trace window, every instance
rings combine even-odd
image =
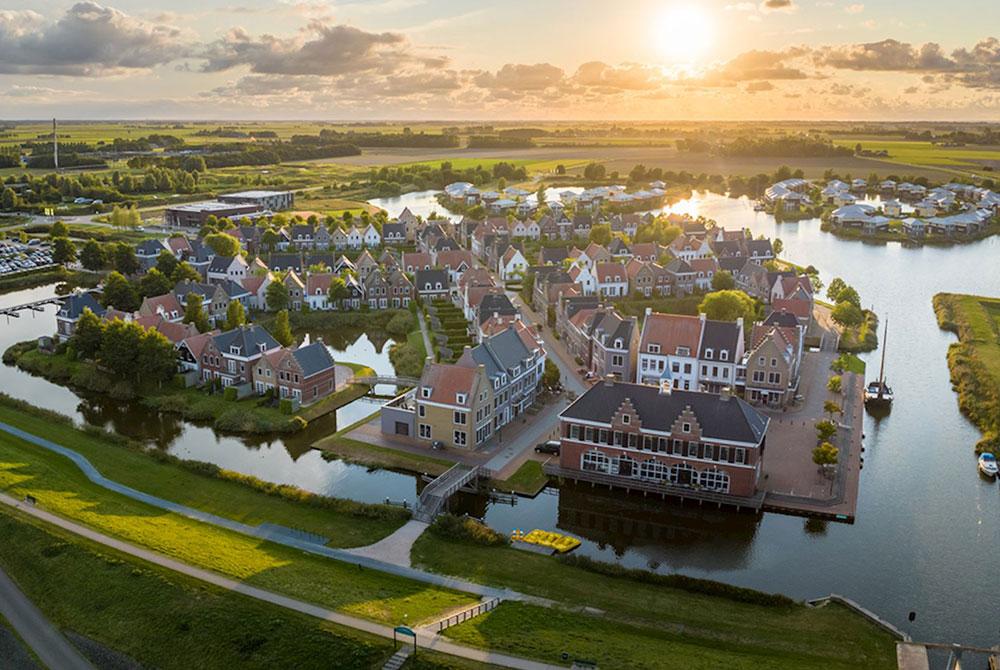
[[[599,429],[599,437],[598,441],[603,444],[608,444],[608,431],[605,429]]]
[[[770,384],[780,385],[781,381],[781,373],[775,372],[771,372],[768,376],[768,380]]]
[[[638,444],[638,435],[635,433],[628,433],[628,448],[637,448]]]
[[[432,393],[432,388],[428,387],[422,387],[421,390],[421,397],[426,398],[430,398]]]
[[[685,363],[684,368],[684,373],[689,375],[692,371],[692,364],[690,363]]]
[[[617,367],[624,367],[624,357],[619,354],[613,354],[612,357],[612,366]]]
[[[578,440],[579,438],[579,426],[572,423],[569,427],[569,436],[571,439]]]
[[[777,359],[775,358],[771,358],[770,366],[772,367],[776,367],[777,365]]]
[[[454,433],[454,442],[455,446],[465,446],[467,437],[466,436],[466,432],[455,430]]]
[[[703,376],[707,376],[708,372],[707,371],[708,369],[706,365],[702,365],[701,368],[701,375]]]
[[[589,426],[585,428],[585,442],[594,442],[594,429]]]
[[[754,370],[752,377],[754,383],[764,383],[765,375],[764,371]]]
[[[685,346],[677,346],[677,355],[684,356],[690,356],[690,348]]]
[[[682,432],[686,433],[690,433],[691,431],[691,424],[686,422],[682,424]]]
[[[745,463],[745,459],[746,453],[745,449],[741,448],[735,448],[734,462],[741,464]]]
[[[723,361],[728,361],[728,350],[721,350],[720,353],[720,360]]]
[[[600,451],[596,450],[591,450],[583,454],[581,462],[581,469],[589,471],[594,471],[607,473],[610,469],[610,460],[607,455]]]
[[[647,349],[649,353],[657,354],[660,353],[660,344],[649,343]]]
[[[621,418],[622,418],[622,423],[626,425],[630,424],[630,419],[631,419],[630,415],[626,414],[623,414]]]
[[[709,360],[713,359],[714,352],[712,348],[706,348],[705,353],[705,358]]]
[[[423,417],[425,417],[425,406],[422,404],[418,404],[418,416],[422,418]]]
[[[622,431],[614,431],[613,438],[613,444],[620,447],[623,443],[622,438]]]
[[[431,426],[428,424],[419,424],[419,434],[420,438],[425,439],[431,439]]]
[[[465,412],[455,411],[454,414],[454,423],[458,425],[465,425],[467,421],[467,415]]]

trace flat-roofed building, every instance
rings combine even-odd
[[[217,196],[220,202],[235,204],[253,204],[264,210],[278,211],[288,209],[294,205],[294,191],[248,190]]]

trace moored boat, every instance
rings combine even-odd
[[[979,456],[978,463],[979,471],[987,477],[996,477],[998,473],[998,463],[996,458],[991,452],[984,452]]]
[[[882,353],[879,376],[877,380],[869,382],[865,389],[864,400],[866,406],[873,407],[882,407],[886,408],[890,407],[894,397],[893,390],[887,383],[885,377],[885,357],[887,337],[888,320],[887,318],[884,332],[882,346]]]

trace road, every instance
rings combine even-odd
[[[386,638],[393,638],[393,629],[387,626],[347,615],[273,592],[251,586],[206,570],[189,565],[163,555],[114,538],[32,506],[25,505],[5,494],[0,494],[0,503],[17,509],[26,514],[93,542],[145,561],[236,593],[351,628]],[[416,632],[418,648],[429,649],[479,662],[526,670],[553,670],[560,667],[452,643],[428,630],[417,628]],[[53,668],[90,668],[88,665],[49,664]]]
[[[508,291],[507,293],[515,306],[520,310],[525,321],[537,324],[549,358],[560,368],[562,385],[568,390],[578,395],[582,395],[588,388],[582,381],[575,370],[574,361],[561,342],[555,339],[550,328],[546,326],[544,319],[523,302],[518,294]]]
[[[44,665],[55,670],[94,670],[91,665],[48,620],[44,615],[23,593],[4,571],[0,569],[0,611],[26,643],[35,653]]]

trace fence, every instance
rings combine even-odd
[[[438,631],[439,633],[448,628],[466,621],[496,608],[502,601],[498,598],[493,598],[489,600],[450,616],[438,622]]]

